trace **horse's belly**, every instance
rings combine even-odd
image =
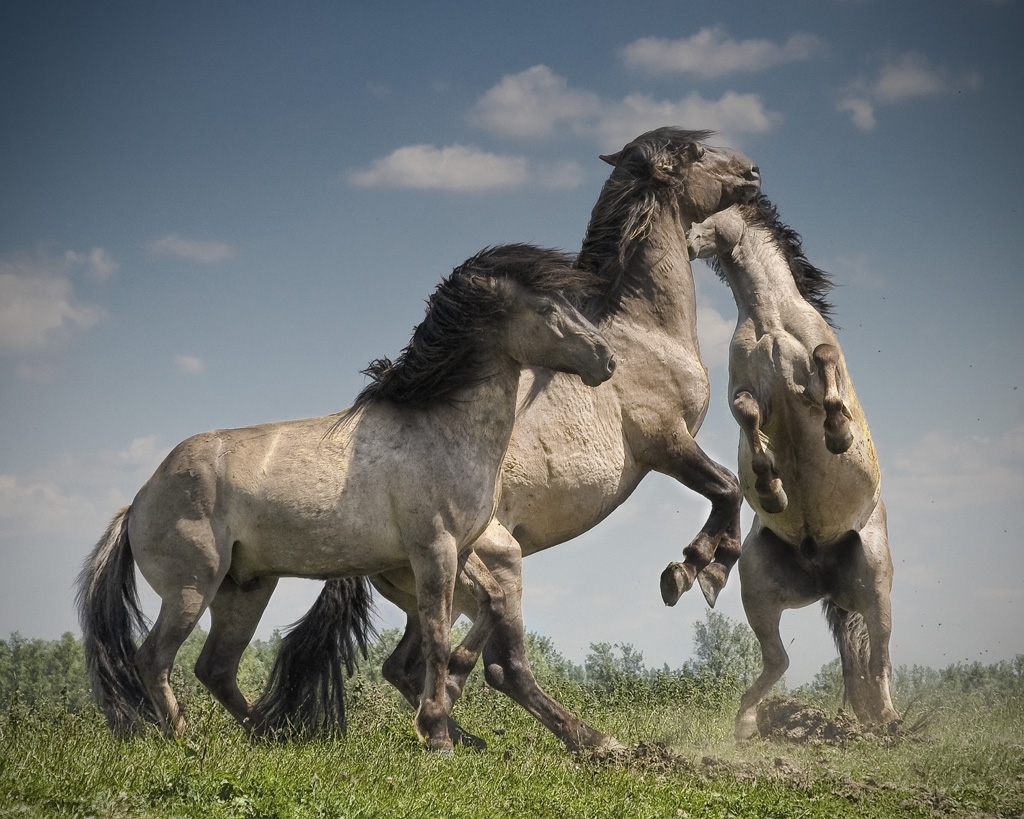
[[[502,467],[502,485],[497,517],[516,537],[526,555],[570,539],[590,529],[614,510],[632,491],[642,476],[624,442],[621,417],[607,418],[593,406],[578,407],[571,400],[559,408],[550,407],[541,415],[529,415],[517,424]]]
[[[802,447],[798,457],[782,457],[776,452],[776,467],[788,499],[787,509],[779,513],[768,513],[760,505],[755,487],[755,477],[746,440],[741,438],[740,451],[740,481],[746,499],[768,528],[789,543],[800,543],[809,538],[818,543],[831,543],[851,531],[860,531],[866,524],[876,506],[880,493],[880,475],[874,450],[869,438],[860,433],[849,451],[841,456],[829,453],[822,442],[807,443]]]

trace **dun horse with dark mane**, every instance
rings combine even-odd
[[[745,496],[756,513],[739,561],[742,599],[747,617],[762,647],[763,672],[743,696],[736,720],[736,737],[744,740],[756,733],[756,706],[789,666],[779,627],[782,611],[821,600],[840,653],[847,697],[860,721],[887,726],[899,721],[890,696],[891,563],[876,451],[829,317],[829,277],[806,261],[797,234],[781,223],[773,205],[761,195],[754,202],[726,209],[692,228],[687,237],[693,257],[715,257],[714,265],[733,291],[739,317],[730,352],[729,393],[733,415],[740,426],[739,473]]]
[[[539,688],[526,657],[521,605],[521,559],[564,542],[593,528],[622,504],[650,471],[666,474],[711,500],[711,513],[698,535],[683,549],[684,561],[674,564],[670,582],[676,598],[698,581],[712,605],[739,554],[741,491],[733,473],[709,459],[693,439],[708,409],[709,380],[699,354],[696,327],[696,300],[684,233],[692,224],[729,205],[748,200],[760,189],[758,166],[741,153],[704,144],[710,133],[666,127],[641,135],[616,153],[601,158],[614,168],[595,205],[576,266],[598,291],[583,308],[616,350],[618,365],[615,377],[595,390],[584,390],[570,378],[525,375],[520,390],[533,398],[517,419],[502,471],[501,494],[495,519],[473,546],[504,590],[504,606],[488,636],[490,618],[479,628],[478,597],[469,583],[456,594],[457,607],[475,619],[474,628],[464,644],[453,653],[449,679],[449,695],[457,697],[482,648],[486,681],[518,702],[572,748],[609,746],[616,741],[586,724]],[[308,653],[310,645],[329,648],[338,642],[346,585],[329,581],[314,607],[285,640],[278,659],[289,668],[281,677],[281,693],[301,686],[312,692],[335,672]],[[384,668],[384,674],[414,706],[425,676],[415,584],[407,571],[374,576],[373,585],[408,613],[406,634]],[[484,743],[450,724],[451,734],[480,747]],[[270,692],[267,705],[280,701]]]
[[[236,685],[238,662],[281,576],[332,578],[361,576],[410,567],[419,602],[417,623],[427,667],[417,697],[416,731],[432,750],[450,750],[445,683],[449,659],[453,592],[460,569],[481,601],[500,600],[501,590],[470,547],[492,518],[498,498],[498,475],[515,420],[520,370],[530,365],[576,374],[591,388],[611,377],[615,360],[600,333],[559,293],[587,291],[589,281],[560,253],[516,246],[487,250],[457,269],[431,296],[426,317],[397,363],[381,359],[368,370],[373,380],[350,409],[338,415],[199,434],[176,446],[127,508],[118,514],[88,560],[79,579],[79,607],[88,664],[97,696],[112,728],[127,733],[153,712],[168,734],[180,736],[186,722],[169,683],[175,653],[208,608],[211,629],[195,669],[198,678],[243,726],[259,731],[270,728],[265,712],[251,707]],[[347,583],[342,625],[352,629],[339,644],[348,655],[367,640],[369,599],[358,583]],[[138,650],[132,632],[144,631],[135,588],[135,564],[162,600],[159,616]]]

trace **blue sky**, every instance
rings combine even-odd
[[[73,575],[114,512],[128,502],[173,444],[201,430],[336,412],[355,398],[369,360],[401,350],[439,277],[484,246],[520,240],[577,250],[608,167],[597,159],[647,129],[668,124],[717,130],[716,143],[742,149],[760,163],[766,192],[803,239],[808,258],[833,274],[840,339],[879,451],[895,567],[893,659],[897,665],[1004,659],[1023,652],[1024,559],[1018,513],[1024,501],[1024,294],[1022,9],[1019,2],[806,0],[761,4],[638,1],[584,3],[3,3],[0,7],[0,601],[0,633],[50,638],[77,627],[73,610]],[[652,475],[613,517],[585,536],[526,561],[526,622],[579,662],[592,642],[632,643],[651,665],[682,665],[705,607],[698,594],[667,610],[660,602],[657,577],[705,521],[707,503],[663,476]],[[718,460],[734,467],[737,430],[726,408],[724,357],[736,313],[730,295],[702,263],[696,263],[702,349],[712,377],[713,406],[697,440]],[[816,607],[786,615],[782,627],[793,658],[789,681],[800,683],[835,655]],[[280,588],[259,630],[262,637],[302,615],[318,585],[297,580]],[[735,582],[718,604],[731,617],[743,617]],[[383,625],[401,622],[394,609],[380,605]]]

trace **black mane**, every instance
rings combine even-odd
[[[595,286],[591,275],[574,267],[574,257],[557,250],[522,244],[509,244],[485,249],[459,266],[439,284],[428,300],[425,319],[414,331],[411,340],[395,361],[383,358],[374,361],[363,371],[371,380],[356,398],[353,409],[371,401],[384,400],[419,407],[449,400],[462,389],[479,384],[491,375],[483,367],[481,354],[486,348],[488,331],[504,318],[508,305],[509,291],[501,282],[508,281],[541,293],[560,293],[577,307],[594,296]]]
[[[654,219],[663,207],[668,206],[679,197],[678,179],[674,174],[657,171],[677,166],[687,147],[706,140],[714,133],[706,130],[690,130],[674,127],[663,127],[639,136],[614,155],[602,158],[615,166],[594,207],[577,264],[591,273],[600,283],[602,297],[586,311],[591,318],[598,318],[614,309],[622,289],[629,286],[624,277],[628,261],[636,244],[648,236]]]
[[[817,310],[830,326],[836,329],[833,318],[834,305],[826,298],[835,285],[830,274],[812,265],[804,254],[799,234],[781,221],[776,207],[764,194],[758,194],[752,201],[741,206],[744,217],[749,223],[760,226],[769,231],[786,259],[799,293]],[[721,276],[718,259],[714,256],[711,267]]]

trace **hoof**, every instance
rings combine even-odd
[[[840,455],[848,451],[852,445],[854,438],[852,431],[848,430],[844,434],[830,435],[826,432],[825,439],[826,448],[833,454]]]
[[[453,728],[453,724],[449,723],[449,731],[453,744],[472,749],[481,752],[486,750],[488,746],[486,741],[458,727]]]
[[[726,584],[728,576],[725,569],[719,564],[712,564],[698,575],[697,581],[706,600],[710,608],[714,608],[716,604],[718,596]]]
[[[737,716],[734,729],[734,737],[736,742],[741,743],[748,742],[758,735],[756,712],[746,715]]]
[[[663,571],[660,580],[660,584],[662,599],[667,606],[674,606],[682,595],[692,587],[695,577],[695,572],[692,566],[683,563],[673,562]]]
[[[773,514],[777,514],[785,511],[788,506],[788,498],[782,486],[781,480],[777,478],[771,482],[768,492],[759,493],[759,501],[762,508],[766,513]]]
[[[437,756],[443,758],[450,758],[454,756],[454,748],[450,744],[446,745],[441,745],[437,747],[428,744],[428,751]]]

